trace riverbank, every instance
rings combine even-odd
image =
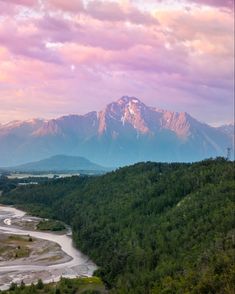
[[[50,232],[41,232],[35,230],[35,226],[40,219],[26,215],[23,211],[7,206],[0,206],[0,241],[2,245],[2,254],[0,250],[0,290],[8,289],[12,282],[19,284],[22,280],[27,284],[36,283],[39,278],[43,280],[45,284],[53,281],[57,281],[62,277],[73,278],[87,276],[91,276],[97,267],[88,257],[84,255],[73,246],[71,236],[64,234],[58,234]],[[22,253],[17,256],[17,251]]]
[[[63,294],[61,293],[74,294],[72,293],[81,294],[108,294],[108,290],[106,290],[104,285],[101,279],[97,277],[90,277],[86,278],[82,278],[70,279],[61,278],[59,282],[55,282],[46,284],[39,280],[36,284],[29,285],[31,286],[26,286],[23,282],[18,287],[15,283],[11,284],[10,291],[6,291],[0,292],[6,294],[27,294],[31,293],[38,294],[55,293]]]
[[[68,262],[72,259],[71,257],[61,250],[61,247],[57,243],[37,238],[33,238],[29,235],[23,235],[21,236],[13,234],[3,233],[0,230],[0,266],[29,265],[33,264],[38,265],[46,266]]]

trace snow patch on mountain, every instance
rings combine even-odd
[[[29,121],[15,121],[0,126],[0,161],[2,166],[13,165],[36,160],[57,154],[62,154],[83,156],[102,165],[118,166],[144,160],[165,161],[196,161],[207,157],[224,156],[227,147],[233,147],[234,127],[226,126],[215,128],[197,120],[185,112],[175,112],[147,106],[136,97],[123,96],[123,97],[107,105],[104,110],[90,112],[84,115],[71,115],[63,116],[57,119],[45,120],[34,119]]]

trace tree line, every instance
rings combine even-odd
[[[2,196],[1,201],[7,204],[15,204],[37,215],[44,217],[58,219],[72,226],[74,240],[79,249],[90,256],[99,267],[95,274],[101,278],[109,289],[110,293],[130,294],[185,293],[233,293],[234,289],[234,205],[235,186],[234,179],[234,163],[220,158],[193,163],[139,163],[132,166],[121,168],[102,176],[90,177],[73,177],[69,179],[62,179],[35,186],[21,187]]]

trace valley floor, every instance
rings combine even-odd
[[[47,232],[40,232],[36,231],[36,226],[42,219],[27,216],[22,212],[11,207],[0,206],[0,290],[8,289],[12,281],[19,284],[22,280],[26,284],[35,283],[39,278],[46,282],[59,280],[60,276],[74,277],[81,276],[91,276],[96,267],[89,259],[72,247],[72,241],[69,236]]]

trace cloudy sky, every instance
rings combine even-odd
[[[233,64],[234,60],[233,19],[233,0],[122,0],[0,0],[0,122],[3,123],[11,120],[38,117],[50,118],[72,113],[82,114],[92,110],[100,110],[108,103],[124,95],[136,96],[148,105],[175,111],[187,111],[200,120],[214,125],[233,121]]]

